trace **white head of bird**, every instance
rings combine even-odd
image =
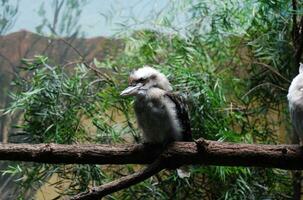
[[[129,85],[126,89],[122,91],[120,95],[123,96],[136,96],[142,94],[143,94],[148,90],[152,88],[158,88],[165,91],[172,91],[172,88],[170,83],[166,77],[165,75],[153,68],[148,66],[143,66],[145,67],[140,68],[135,71],[132,72],[129,77]]]
[[[293,79],[289,88],[288,94],[287,96],[289,103],[290,108],[295,109],[302,109],[303,111],[303,64],[301,63],[300,62],[299,70],[299,74]]]

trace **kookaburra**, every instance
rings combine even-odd
[[[144,143],[157,144],[167,144],[173,141],[191,141],[192,139],[187,107],[183,99],[179,96],[173,93],[171,85],[166,76],[155,69],[147,66],[145,66],[131,73],[129,77],[129,85],[125,90],[121,92],[121,96],[134,96],[135,98],[134,108],[139,128],[141,128],[143,132],[143,139]]]
[[[300,62],[299,73],[294,79],[293,79],[289,88],[287,98],[288,98],[290,114],[292,123],[293,129],[294,134],[292,139],[292,143],[299,143],[303,146],[303,64],[301,63]]]

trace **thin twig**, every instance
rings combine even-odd
[[[112,83],[113,82],[111,78],[106,74],[102,72],[96,68],[89,65],[86,60],[84,56],[82,55],[78,49],[74,47],[71,43],[67,41],[63,38],[60,38],[58,39],[62,41],[71,48],[80,56],[81,60],[81,61],[85,66],[93,71],[100,77],[100,76],[104,78],[108,81]]]
[[[242,99],[249,95],[251,93],[260,88],[264,86],[273,86],[283,91],[287,91],[288,90],[272,83],[268,82],[264,83],[258,85],[251,89],[246,93],[243,95]]]
[[[281,74],[271,66],[267,64],[259,62],[253,62],[252,64],[260,65],[268,69],[277,75],[284,80],[289,83],[291,83],[291,81],[289,80]]]
[[[292,27],[293,40],[294,44],[295,44],[298,37],[298,33],[297,18],[297,2],[296,0],[292,0],[293,14],[292,16],[293,20],[293,29]]]

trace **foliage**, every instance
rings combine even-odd
[[[105,106],[100,107],[98,103],[103,97],[97,94],[110,83],[104,80],[99,79],[93,79],[90,71],[82,63],[71,69],[62,67],[52,66],[47,65],[47,58],[42,56],[38,56],[32,60],[23,60],[24,65],[22,69],[28,72],[25,77],[20,77],[14,83],[18,90],[16,93],[12,94],[13,103],[6,110],[6,114],[13,113],[19,110],[24,111],[22,125],[17,126],[21,131],[15,135],[11,135],[11,139],[20,142],[41,143],[50,142],[67,144],[89,142],[93,143],[98,142],[105,142],[107,143],[119,141],[118,129],[109,125],[109,122],[102,119],[102,112],[105,112]],[[3,173],[7,173],[18,176],[17,182],[21,185],[20,197],[24,196],[32,187],[36,190],[54,174],[58,174],[58,181],[56,184],[58,188],[68,185],[69,190],[58,190],[59,194],[63,195],[68,194],[75,194],[75,191],[82,191],[86,189],[88,185],[94,184],[98,185],[102,183],[103,174],[100,168],[96,166],[82,165],[70,166],[38,164],[19,164],[11,167]],[[89,133],[92,130],[97,133]]]
[[[103,62],[94,61],[95,66],[103,73],[97,73],[88,66],[80,64],[69,70],[57,66],[49,67],[44,56],[25,62],[26,69],[31,71],[31,75],[20,79],[18,92],[13,95],[14,102],[6,112],[13,112],[19,109],[24,110],[24,120],[22,130],[29,142],[46,142],[69,143],[82,142],[109,143],[141,140],[136,127],[132,109],[132,100],[119,97],[119,93],[126,85],[127,76],[132,69],[144,65],[150,65],[160,70],[168,76],[175,89],[187,95],[190,108],[191,123],[194,136],[215,140],[252,143],[279,143],[279,139],[283,141],[277,133],[281,126],[288,127],[285,97],[289,81],[295,73],[292,57],[294,47],[291,42],[291,21],[293,12],[288,1],[191,1],[186,3],[179,1],[169,4],[155,20],[152,28],[136,30],[132,29],[118,33],[125,41],[125,51],[113,59],[109,57]],[[112,195],[108,199],[199,199],[203,198],[208,199],[290,199],[291,193],[290,173],[282,170],[234,167],[193,166],[191,178],[183,180],[178,178],[174,171],[166,171],[142,183]],[[91,165],[56,166],[52,165],[21,165],[7,169],[6,173],[19,174],[23,187],[34,182],[38,185],[47,180],[55,172],[62,178],[56,185],[64,191],[63,181],[72,181],[64,194],[70,194],[85,190],[89,186],[100,184],[137,170],[137,166],[130,165],[109,168]],[[88,123],[97,133],[92,135],[86,128]],[[176,19],[179,14],[184,16],[181,24]],[[123,28],[127,27],[129,22],[125,22]]]

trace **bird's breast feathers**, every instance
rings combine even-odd
[[[153,90],[155,91],[150,91],[150,93],[143,97],[136,99],[135,104],[135,111],[139,127],[143,130],[143,138],[145,142],[156,143],[161,143],[170,140],[182,140],[182,128],[180,123],[177,117],[176,109],[176,105],[166,95],[166,91]]]

